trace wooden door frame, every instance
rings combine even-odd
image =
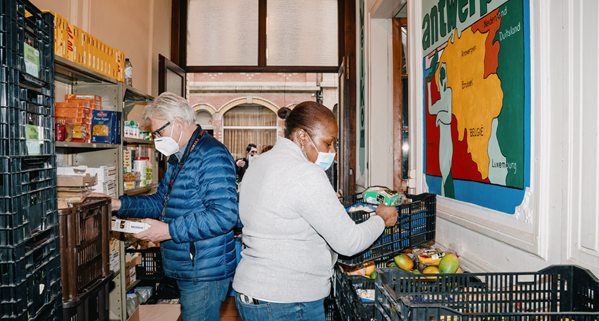
[[[403,93],[402,73],[402,61],[403,59],[401,26],[407,26],[407,18],[392,18],[392,38],[393,60],[393,64],[392,68],[393,72],[393,189],[397,191],[407,191],[407,180],[402,180],[403,162],[403,140],[402,136],[403,122],[403,95],[409,93]]]

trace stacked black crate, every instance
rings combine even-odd
[[[56,161],[54,139],[54,28],[52,15],[43,13],[26,0],[1,0],[0,5],[0,307],[0,320],[62,320],[60,269],[56,189]]]

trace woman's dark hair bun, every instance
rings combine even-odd
[[[287,118],[291,113],[291,109],[287,108],[288,107],[284,107],[280,109],[279,109],[277,113],[279,118],[283,119],[283,120],[287,119]]]

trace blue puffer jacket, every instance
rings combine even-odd
[[[164,221],[169,224],[169,230],[172,240],[161,242],[161,250],[165,274],[173,279],[196,281],[212,281],[232,277],[236,267],[236,258],[233,228],[238,221],[238,202],[236,190],[236,178],[234,161],[226,147],[209,134],[205,133],[191,152],[174,183],[168,202]],[[169,165],[165,176],[160,183],[156,193],[148,196],[121,196],[122,206],[117,215],[129,217],[159,219],[171,175],[175,169],[179,167],[177,158],[173,155],[169,159]],[[200,131],[198,129],[188,144],[192,146]],[[190,259],[190,252],[196,245],[194,259]]]

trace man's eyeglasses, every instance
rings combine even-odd
[[[155,136],[154,137],[158,138],[162,137],[161,133],[160,132],[168,126],[170,125],[170,122],[167,122],[166,124],[161,127],[157,130],[151,133]]]

